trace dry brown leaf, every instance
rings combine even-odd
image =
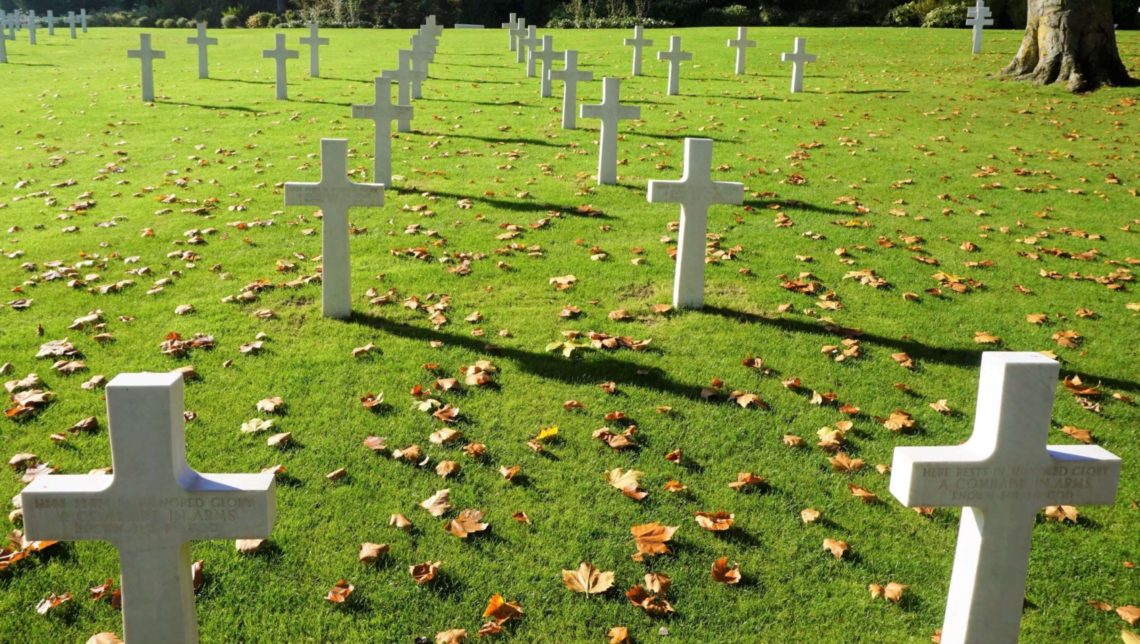
[[[735,481],[729,483],[728,487],[737,491],[742,491],[747,488],[753,487],[763,489],[767,488],[768,484],[766,477],[758,476],[751,472],[739,472]]]
[[[420,506],[429,512],[432,516],[437,517],[441,516],[450,510],[451,506],[449,494],[449,489],[443,489],[438,491],[430,497],[421,502]]]
[[[1061,428],[1062,432],[1070,436],[1081,443],[1092,444],[1093,440],[1091,430],[1081,429],[1074,426],[1066,425]]]
[[[806,508],[800,512],[801,520],[806,524],[810,524],[816,522],[821,517],[821,513],[819,511],[812,508]]]
[[[485,531],[489,527],[488,523],[482,522],[483,516],[483,512],[478,510],[470,509],[463,509],[456,518],[448,522],[444,527],[445,531],[461,539],[465,539],[470,535]]]
[[[266,540],[262,539],[239,539],[235,541],[235,548],[240,554],[250,555],[258,553],[266,544]]]
[[[614,626],[608,630],[607,635],[609,638],[609,644],[631,644],[631,640],[628,632],[628,628],[624,626]]]
[[[662,554],[668,554],[670,550],[668,544],[678,527],[664,526],[655,522],[632,526],[631,533],[635,541],[637,551],[633,556],[634,561],[641,561],[646,556],[654,556]]]
[[[1058,506],[1046,506],[1044,513],[1047,520],[1054,521],[1061,523],[1069,522],[1077,525],[1079,517],[1079,511],[1075,506],[1060,505]]]
[[[741,579],[741,575],[739,569],[739,563],[733,562],[730,566],[728,562],[728,557],[720,557],[713,563],[711,571],[711,576],[714,581],[728,585],[735,585],[739,583]]]
[[[122,640],[114,633],[108,632],[101,632],[94,635],[87,640],[85,644],[124,644]]]
[[[1140,607],[1133,605],[1125,605],[1117,608],[1116,613],[1127,623],[1131,626],[1137,626],[1140,622]]]
[[[409,572],[416,584],[420,585],[425,584],[433,580],[439,572],[441,562],[437,561],[433,562],[429,561],[424,563],[414,565],[409,567]]]
[[[577,570],[562,570],[562,577],[564,585],[571,591],[589,595],[605,593],[614,585],[614,575],[613,571],[601,572],[588,562],[582,562]]]
[[[508,621],[521,619],[523,611],[519,604],[510,602],[506,602],[502,596],[496,593],[492,595],[483,614],[483,618],[489,618],[499,623],[500,625]]]
[[[440,632],[436,634],[435,639],[436,644],[461,644],[466,641],[468,635],[466,629],[451,629],[449,630]]]
[[[869,504],[877,502],[879,497],[872,492],[859,486],[853,484],[849,484],[848,487],[853,497],[857,498],[863,502]]]
[[[650,595],[645,589],[640,586],[635,586],[625,593],[632,605],[642,608],[649,615],[655,617],[663,616],[675,612],[672,606],[662,595]]]
[[[716,532],[726,531],[730,529],[734,522],[734,515],[723,511],[718,511],[713,513],[703,512],[699,512],[695,513],[695,520],[700,527],[706,530]]]
[[[336,604],[344,604],[348,599],[354,590],[354,586],[342,578],[329,590],[325,597],[326,601]]]
[[[36,606],[36,612],[41,615],[45,615],[50,611],[63,604],[70,601],[73,597],[71,593],[64,593],[60,595],[53,593],[46,598],[40,601]]]
[[[408,532],[412,530],[413,526],[412,522],[406,518],[403,514],[397,513],[391,515],[389,522],[389,526]]]
[[[362,544],[358,557],[359,562],[369,564],[374,563],[381,557],[388,553],[389,549],[389,545],[366,542]]]
[[[846,541],[825,538],[823,542],[823,549],[830,552],[834,557],[836,559],[843,559],[845,555],[849,552],[850,548]]]

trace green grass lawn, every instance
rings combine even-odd
[[[259,279],[275,285],[317,272],[321,226],[310,208],[283,208],[283,182],[317,180],[321,137],[348,137],[355,181],[371,175],[372,125],[350,117],[350,104],[371,102],[375,75],[394,64],[409,31],[331,31],[320,78],[307,78],[307,49],[290,66],[290,102],[274,101],[270,31],[218,31],[208,80],[198,80],[190,30],[155,30],[157,103],[140,103],[136,30],[95,30],[76,41],[40,32],[40,46],[9,42],[10,65],[0,66],[0,222],[0,285],[34,301],[28,309],[0,308],[0,361],[14,365],[6,380],[36,372],[59,398],[28,421],[0,420],[4,453],[32,452],[64,474],[111,465],[103,398],[79,385],[94,375],[194,366],[202,378],[186,387],[188,461],[201,472],[252,472],[281,463],[277,522],[267,551],[248,557],[224,541],[194,543],[207,575],[196,602],[204,641],[406,641],[456,627],[476,631],[488,598],[497,592],[526,611],[504,637],[519,641],[602,641],[610,626],[627,625],[635,640],[688,642],[927,641],[942,621],[959,513],[952,507],[924,517],[895,503],[876,464],[888,464],[897,445],[956,445],[970,434],[982,350],[1055,351],[1063,370],[1104,391],[1094,413],[1058,385],[1051,442],[1073,444],[1061,426],[1080,427],[1125,461],[1118,501],[1112,507],[1082,507],[1079,525],[1037,521],[1021,635],[1028,642],[1105,642],[1117,639],[1125,622],[1086,603],[1139,604],[1140,525],[1136,398],[1140,397],[1138,286],[1130,280],[1139,255],[1140,91],[1110,89],[1086,96],[989,79],[1016,51],[1021,33],[987,32],[984,56],[971,58],[968,31],[756,29],[746,79],[732,76],[731,29],[684,30],[683,97],[665,96],[665,66],[647,51],[644,76],[623,82],[623,99],[642,106],[642,121],[622,124],[620,186],[595,186],[597,121],[579,119],[579,131],[560,130],[561,85],[550,100],[514,61],[505,32],[446,31],[410,133],[393,138],[395,182],[382,209],[353,210],[353,320],[322,319],[319,285],[263,290],[254,303],[223,302]],[[66,543],[0,572],[0,640],[79,641],[98,631],[120,631],[120,613],[87,599],[87,589],[117,575],[117,553],[105,542]],[[656,315],[650,308],[671,298],[677,206],[646,204],[646,181],[680,177],[684,136],[713,137],[717,179],[746,183],[746,206],[713,208],[708,229],[729,256],[707,266],[706,311]],[[459,409],[463,440],[444,448],[427,440],[443,424],[415,408],[410,393],[481,359],[497,365],[496,385],[435,395]],[[575,47],[596,78],[630,73],[625,31],[554,32],[556,48]],[[455,509],[481,508],[492,528],[464,542],[450,535],[418,503],[447,487]],[[579,351],[569,360],[545,348],[571,330],[653,339],[646,351]],[[652,619],[621,595],[650,571],[672,576],[674,616]],[[275,422],[297,442],[283,452],[238,429],[270,395],[288,403]],[[590,598],[564,589],[559,572],[585,560],[617,574],[612,593]],[[654,521],[678,527],[671,554],[636,564],[630,526]],[[851,419],[847,452],[868,465],[856,474],[833,473],[815,432]],[[41,343],[64,338],[82,350],[89,370],[65,377],[33,357]],[[616,410],[638,425],[637,449],[615,452],[590,436]],[[805,94],[788,95],[790,68],[777,62],[799,34],[821,61],[808,67]],[[433,467],[417,468],[361,447],[367,435],[384,436],[391,447],[421,444]],[[217,348],[174,360],[158,349],[167,333],[214,335]],[[770,409],[747,409],[699,395],[715,380],[762,397]],[[637,468],[649,498],[636,503],[605,483],[604,471]],[[836,363],[820,349],[840,342],[834,326],[861,330],[862,356]],[[734,512],[736,529],[719,537],[696,526],[695,511]],[[721,555],[739,562],[745,580],[736,588],[712,582],[709,567]],[[74,318],[100,308],[113,343],[68,328]],[[98,277],[85,288],[43,279],[52,261]],[[442,327],[400,303],[413,296],[428,305],[450,298]],[[413,584],[408,565],[442,560],[443,578],[428,586]],[[899,606],[869,597],[869,583],[910,585]],[[738,494],[727,486],[742,471],[765,476],[771,489]],[[48,437],[91,415],[100,429],[56,445]],[[916,430],[896,435],[878,421],[899,408],[914,415]],[[365,541],[392,545],[380,566],[358,564],[358,546]],[[342,577],[356,586],[350,604],[335,607],[322,597]],[[1119,43],[1134,75],[1140,65],[1140,35],[1124,32]],[[861,409],[855,416],[809,402],[813,389]],[[46,616],[35,614],[37,601],[67,591],[77,599]],[[933,278],[939,271],[981,283],[959,295]],[[838,562],[820,548],[824,538],[846,540],[853,556]],[[781,288],[805,271],[819,282],[816,296]],[[539,454],[525,443],[550,425],[561,431]],[[865,268],[890,283],[880,290],[844,276]],[[450,458],[463,466],[452,481],[436,476],[433,464]],[[459,449],[468,441],[486,443],[488,459],[474,462]],[[0,498],[21,491],[19,472],[0,476]],[[849,482],[873,491],[881,501],[867,506],[851,496]],[[389,403],[376,414],[358,400],[382,391]],[[370,305],[368,290],[395,292],[393,305]],[[580,101],[598,102],[601,82],[579,86]],[[259,356],[238,352],[261,332],[268,336]],[[387,526],[393,512],[413,520],[410,534]],[[559,292],[547,280],[571,273],[578,283]],[[1058,346],[1053,334],[1079,332],[1076,348]],[[120,293],[98,294],[99,285],[136,281]],[[517,464],[523,476],[508,483],[498,468]],[[822,520],[805,526],[800,510],[820,509]],[[1001,337],[999,345],[976,344],[976,331]],[[425,248],[430,262],[392,254]],[[807,448],[785,447],[784,434],[802,436]],[[379,350],[359,359],[350,353],[371,341]],[[762,357],[765,373],[741,364],[748,356]],[[662,485],[675,478],[689,489],[672,495]],[[901,351],[914,359],[913,371],[891,359]],[[944,416],[928,406],[944,398],[953,412]],[[663,457],[674,448],[685,452],[680,467]],[[568,304],[582,309],[577,320],[558,316]],[[331,483],[324,475],[343,466],[349,476]],[[647,33],[664,50],[670,32]]]

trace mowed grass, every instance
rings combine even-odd
[[[155,31],[157,103],[144,106],[138,99],[137,30],[94,30],[76,42],[41,31],[41,44],[9,43],[10,64],[0,67],[0,218],[4,223],[0,283],[34,302],[28,310],[0,309],[0,362],[12,362],[11,379],[38,372],[59,398],[30,421],[0,421],[5,453],[33,452],[65,474],[111,465],[102,396],[79,387],[90,375],[194,367],[203,377],[186,388],[188,459],[201,472],[250,472],[281,463],[289,474],[277,487],[277,522],[266,553],[243,557],[225,540],[193,544],[207,572],[196,606],[203,641],[405,641],[455,627],[474,631],[493,592],[522,605],[526,615],[503,636],[516,641],[601,641],[611,626],[627,625],[635,639],[689,642],[927,641],[942,620],[960,511],[940,508],[928,519],[894,502],[875,464],[889,464],[896,446],[956,444],[970,435],[981,350],[975,331],[1001,336],[1000,350],[1057,352],[1063,370],[1103,389],[1100,414],[1086,411],[1058,384],[1051,442],[1073,444],[1060,426],[1082,427],[1125,462],[1117,503],[1082,509],[1078,526],[1037,521],[1021,636],[1031,642],[1113,641],[1124,623],[1086,603],[1140,604],[1140,580],[1126,562],[1139,558],[1137,407],[1111,396],[1138,397],[1136,284],[1118,280],[1119,290],[1071,275],[1126,277],[1139,254],[1136,90],[1108,90],[1085,96],[988,79],[1016,51],[1021,33],[986,32],[986,54],[972,58],[967,31],[754,29],[747,78],[733,77],[729,29],[684,30],[683,97],[665,97],[665,66],[647,52],[644,77],[631,79],[624,31],[551,32],[558,50],[573,46],[594,76],[622,75],[624,101],[642,106],[642,121],[622,124],[620,186],[595,186],[597,121],[579,119],[579,131],[560,130],[560,98],[543,100],[499,32],[446,31],[410,133],[393,137],[395,181],[384,208],[353,210],[353,320],[322,319],[319,285],[265,290],[254,304],[222,303],[257,279],[276,284],[317,271],[321,228],[310,207],[283,208],[283,181],[316,181],[321,137],[349,138],[355,181],[371,175],[372,123],[350,118],[350,104],[371,102],[377,72],[392,67],[410,31],[330,31],[320,79],[307,78],[307,50],[289,64],[291,101],[275,102],[269,31],[216,31],[209,80],[198,80],[188,31]],[[79,641],[98,631],[120,631],[120,613],[86,599],[86,589],[118,574],[117,553],[107,543],[68,543],[0,573],[0,640]],[[746,183],[746,206],[713,208],[708,229],[735,258],[707,265],[707,310],[659,316],[649,307],[670,301],[677,206],[645,203],[646,181],[680,177],[684,136],[713,137],[717,179]],[[485,463],[427,441],[442,424],[412,407],[410,391],[483,358],[499,367],[495,386],[436,395],[462,410],[458,430],[489,447]],[[815,432],[850,417],[809,401],[812,389],[859,407],[846,451],[868,463],[856,474],[833,473]],[[485,510],[490,533],[460,542],[417,505],[440,488],[450,488],[454,507]],[[570,360],[544,350],[570,329],[653,339],[646,351],[579,352]],[[674,616],[651,619],[620,594],[652,570],[672,576]],[[464,465],[455,480],[367,451],[360,443],[371,434]],[[282,452],[238,428],[268,396],[282,396],[289,407],[275,422],[298,443]],[[670,555],[635,564],[629,527],[652,521],[679,527]],[[617,589],[601,598],[571,594],[559,574],[584,560],[616,573]],[[33,358],[41,342],[68,337],[83,351],[89,371],[63,377]],[[57,281],[28,284],[54,261],[75,265],[95,286],[131,278],[136,286],[104,296]],[[637,450],[616,453],[589,436],[617,409],[638,425]],[[800,34],[821,62],[809,66],[805,94],[788,95],[790,69],[777,61]],[[159,343],[169,333],[215,335],[217,348],[177,360],[159,354]],[[649,498],[638,504],[607,485],[602,473],[615,467],[640,469]],[[840,342],[824,321],[862,332],[862,357],[837,364],[820,347]],[[762,396],[770,410],[745,409],[698,395],[713,381]],[[809,270],[843,307],[832,311],[780,284]],[[116,341],[99,345],[89,332],[66,330],[74,318],[100,308]],[[430,305],[446,295],[452,303],[441,328],[399,302],[414,295]],[[694,511],[733,511],[737,529],[720,536],[699,529]],[[739,562],[745,580],[736,588],[713,583],[708,570],[720,555]],[[984,283],[966,294],[931,295],[939,270]],[[891,581],[911,586],[901,605],[871,599],[866,586]],[[48,436],[94,414],[100,431],[53,445]],[[897,408],[914,414],[918,431],[896,435],[877,422]],[[742,471],[768,477],[770,491],[740,494],[726,487]],[[442,560],[443,579],[415,586],[408,565]],[[75,593],[71,606],[42,618],[33,607],[50,593]],[[348,606],[332,606],[322,597],[342,577],[357,587]],[[379,567],[356,562],[364,541],[392,544]],[[1134,74],[1140,60],[1140,36],[1126,31],[1119,44]],[[558,439],[537,455],[525,443],[549,425],[560,427]],[[854,556],[838,562],[820,548],[823,538],[847,540]],[[891,285],[877,290],[843,276],[871,268]],[[374,414],[358,402],[366,392],[385,393],[389,406]],[[1084,338],[1078,348],[1060,348],[1050,336],[1070,329]],[[366,290],[396,291],[396,305],[371,306]],[[3,499],[20,492],[19,473],[0,476]],[[879,494],[877,505],[852,499],[849,482]],[[409,535],[386,525],[397,511],[415,522]],[[246,357],[238,348],[267,333],[264,352]],[[186,245],[188,230],[216,228],[203,245]],[[427,248],[431,262],[392,255],[411,246]],[[580,101],[598,102],[600,82],[580,86]],[[572,273],[575,287],[557,292],[547,279]],[[497,469],[517,464],[525,476],[510,484]],[[798,514],[812,506],[825,520],[804,526]],[[89,197],[96,206],[76,216],[66,206]],[[767,374],[740,364],[749,355],[763,357]],[[809,447],[786,448],[783,434],[801,435]],[[1048,249],[1097,254],[1086,260],[1059,257]],[[916,360],[911,372],[891,360],[898,351]],[[349,354],[371,341],[380,351],[359,359]],[[927,406],[942,398],[955,412],[945,417]],[[661,489],[672,478],[689,486],[683,495]],[[567,304],[584,311],[576,321],[558,317]],[[324,475],[342,466],[348,478],[329,483]],[[633,321],[610,321],[615,309],[628,309]],[[663,50],[671,31],[648,32]],[[173,280],[158,294],[145,293],[164,276]],[[277,273],[278,260],[297,265],[298,273]],[[1043,326],[1025,322],[1031,313],[1049,314]],[[447,271],[469,257],[468,276]],[[680,447],[683,467],[662,457]],[[170,253],[198,252],[191,264]]]

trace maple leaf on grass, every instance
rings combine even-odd
[[[1127,623],[1131,626],[1137,626],[1140,622],[1140,607],[1133,605],[1127,605],[1125,606],[1121,606],[1116,609],[1116,613]]]
[[[640,607],[649,615],[653,617],[660,617],[674,612],[672,605],[662,595],[650,595],[644,587],[640,586],[635,586],[626,592],[626,596],[632,605]]]
[[[1058,506],[1047,506],[1044,511],[1045,516],[1047,520],[1057,522],[1063,524],[1067,522],[1074,524],[1078,524],[1079,512],[1077,508],[1073,506],[1063,505]]]
[[[406,532],[411,532],[414,524],[402,514],[397,513],[391,515],[389,522],[389,526],[402,530]]]
[[[663,595],[667,594],[672,585],[672,581],[670,577],[663,573],[648,573],[644,575],[644,583],[645,587],[650,593]]]
[[[351,595],[354,591],[354,586],[342,578],[329,590],[324,599],[331,603],[340,605],[346,603]]]
[[[721,532],[729,530],[733,526],[734,520],[734,515],[723,511],[718,511],[713,513],[703,512],[699,512],[695,513],[695,520],[700,527],[706,530],[714,532]]]
[[[862,459],[852,458],[844,452],[840,451],[835,456],[828,459],[834,471],[845,473],[852,473],[861,470],[864,466],[864,462]]]
[[[895,604],[900,602],[909,586],[894,582],[890,582],[885,586],[875,583],[870,584],[868,588],[872,598],[875,599],[882,598]]]
[[[739,472],[735,481],[728,483],[728,487],[737,491],[744,491],[751,488],[763,490],[769,486],[766,477],[758,476],[751,472]]]
[[[665,526],[655,522],[632,526],[630,531],[635,541],[637,551],[632,557],[634,561],[642,561],[645,556],[653,556],[671,553],[668,543],[678,528]]]
[[[714,581],[728,585],[737,585],[741,580],[741,574],[739,570],[739,563],[733,562],[730,566],[728,557],[721,557],[714,561],[711,571],[711,576]]]
[[[641,501],[649,494],[640,488],[639,481],[643,473],[636,470],[623,471],[619,468],[616,468],[605,473],[606,479],[611,486],[621,491],[627,496],[635,500]]]
[[[430,497],[421,502],[420,506],[429,512],[432,516],[437,517],[441,516],[450,510],[451,506],[449,494],[449,489],[443,489],[438,491]]]
[[[512,620],[520,620],[523,614],[523,610],[519,604],[505,601],[501,595],[496,593],[492,595],[483,614],[483,618],[489,618],[501,625]]]
[[[606,593],[614,584],[614,575],[613,571],[603,572],[598,570],[588,562],[582,562],[577,570],[562,570],[562,577],[564,585],[571,591],[588,595]]]
[[[413,565],[409,567],[409,572],[416,584],[421,585],[431,582],[438,574],[442,562],[436,561],[431,561]]]
[[[389,551],[389,544],[379,544],[366,542],[362,544],[358,556],[358,560],[362,563],[370,564],[376,562]]]
[[[53,593],[36,604],[36,612],[41,615],[47,615],[49,611],[52,611],[61,605],[70,601],[73,597],[71,593],[64,593],[60,595]]]
[[[830,552],[835,559],[843,559],[850,549],[849,544],[845,541],[826,538],[823,542],[823,550]]]
[[[449,630],[440,632],[435,635],[435,644],[461,644],[466,641],[468,635],[466,629],[451,629]]]
[[[607,633],[609,640],[609,644],[630,644],[631,640],[629,635],[628,628],[624,626],[614,626],[609,629]]]
[[[848,484],[848,487],[853,497],[858,499],[867,504],[872,504],[878,501],[877,495],[870,491],[862,487],[852,484]]]
[[[488,523],[482,522],[483,516],[483,512],[475,509],[463,509],[456,518],[448,522],[444,527],[445,531],[461,539],[465,539],[470,535],[486,531],[490,527]]]

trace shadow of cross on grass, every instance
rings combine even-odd
[[[866,343],[904,352],[916,360],[970,368],[976,368],[980,363],[984,349],[964,349],[935,346],[914,341],[891,338],[860,330],[857,338]],[[745,323],[766,325],[788,332],[833,337],[840,335],[818,322],[808,322],[782,317],[770,317],[760,314],[707,305],[701,310],[705,313],[717,315]],[[1140,394],[1140,383],[1122,379],[1106,377],[1074,370],[1066,370],[1069,375],[1079,376],[1084,382]]]
[[[537,376],[574,385],[599,384],[606,381],[653,390],[695,400],[699,398],[701,387],[680,382],[669,377],[662,370],[614,358],[589,356],[573,361],[563,359],[552,353],[541,353],[506,347],[492,347],[479,339],[396,322],[372,314],[355,312],[349,321],[395,336],[418,341],[440,341],[446,345],[463,348],[480,354],[490,354],[510,360],[527,372]]]

